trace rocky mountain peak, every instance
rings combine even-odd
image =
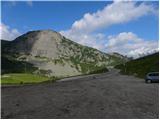
[[[42,38],[40,37],[44,37],[57,39],[61,39],[64,37],[59,33],[50,29],[47,30],[42,30],[30,31],[20,36],[14,40],[14,42],[18,42],[24,40],[29,40],[34,38],[34,40],[38,40]]]
[[[61,42],[64,37],[59,33],[55,31],[51,30],[38,30],[36,31],[30,31],[23,35],[22,35],[14,40],[15,41],[12,41],[13,46],[11,50],[17,53],[21,53],[30,54],[34,56],[40,55],[40,54],[46,57],[51,57],[55,56],[57,49],[58,46]]]

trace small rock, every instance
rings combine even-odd
[[[104,110],[104,108],[99,109],[102,110]]]
[[[18,102],[17,104],[16,102],[16,106],[19,106]]]

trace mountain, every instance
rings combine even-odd
[[[117,65],[116,68],[121,69],[121,72],[125,74],[131,75],[135,75],[139,77],[144,78],[147,73],[150,72],[158,72],[159,70],[159,52],[156,52],[156,53],[149,55],[133,60],[126,62],[125,64]]]
[[[41,30],[37,31],[31,31],[19,37],[12,41],[7,41],[1,40],[2,50],[2,73],[19,72],[30,72],[36,74],[42,74],[47,76],[51,76],[62,77],[79,75],[84,74],[94,73],[107,71],[107,67],[114,66],[123,63],[127,59],[123,59],[122,55],[121,57],[104,53],[96,49],[89,47],[81,45],[66,38],[59,33],[55,31],[49,30]]]
[[[110,55],[115,56],[115,57],[128,60],[128,57],[127,57],[116,52],[112,52],[114,53],[110,53]]]

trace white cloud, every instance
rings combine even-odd
[[[117,0],[114,2],[104,7],[105,8],[94,13],[87,13],[79,20],[75,21],[72,25],[70,29],[61,31],[59,32],[68,38],[69,38],[81,44],[96,48],[103,51],[108,52],[114,52],[116,51],[122,54],[128,55],[131,56],[135,56],[141,52],[145,52],[152,49],[152,48],[156,47],[157,41],[155,44],[155,41],[148,42],[140,38],[138,38],[136,34],[129,32],[120,33],[119,35],[113,36],[106,36],[102,33],[96,33],[96,31],[101,30],[101,29],[110,27],[112,25],[124,23],[135,20],[143,16],[150,14],[154,14],[158,11],[156,10],[155,10],[153,6],[145,3],[136,4],[136,2],[127,2],[124,0],[126,2],[122,2],[121,0]],[[140,48],[136,47],[139,43],[142,46],[144,46],[144,48]]]
[[[124,55],[130,56],[130,57],[132,56],[136,58],[143,54],[153,53],[153,52],[158,50],[158,41],[154,40],[147,40],[149,41],[144,40],[141,38],[140,38],[135,34],[131,32],[125,32],[121,33],[117,34],[119,35],[109,36],[106,45],[105,43],[105,48],[107,49],[104,49],[108,52],[118,52]]]
[[[0,25],[0,31],[1,35],[0,33],[0,38],[6,40],[13,40],[17,37],[21,35],[21,33],[16,29],[12,29],[8,26],[2,23]]]
[[[92,47],[105,52],[108,53],[117,52],[121,54],[136,58],[142,55],[143,54],[149,54],[154,52],[158,50],[158,41],[154,40],[145,40],[139,37],[135,34],[131,32],[123,32],[116,35],[105,36],[105,35],[101,33],[93,34],[82,34],[78,36],[77,35],[77,34],[72,35],[72,40],[76,39],[78,43]]]
[[[123,32],[118,35],[116,36],[108,36],[108,41],[107,46],[110,47],[117,46],[118,45],[122,45],[127,42],[131,42],[131,44],[136,42],[137,43],[141,42],[143,40],[139,38],[138,39],[137,35],[133,34],[135,33],[130,32],[126,33],[127,32]]]
[[[33,2],[29,0],[30,1],[26,1],[27,5],[31,6],[32,7],[33,6]]]
[[[16,4],[20,2],[25,2],[28,6],[32,7],[33,6],[33,2],[30,0],[26,0],[28,1],[24,0],[20,1],[14,0],[10,0],[8,1],[9,5],[14,6],[18,5]]]
[[[72,25],[71,29],[67,32],[86,32],[84,33],[92,32],[99,29],[108,27],[114,24],[117,24],[132,21],[130,20],[134,20],[140,17],[148,14],[151,13],[155,12],[153,6],[145,4],[146,3],[142,3],[138,5],[137,6],[136,2],[115,2],[109,5],[108,5],[101,10],[96,11],[98,12],[92,13],[88,13],[84,14],[83,18],[74,22]]]
[[[84,33],[75,33],[71,34],[70,32],[65,32],[61,31],[61,35],[62,34],[66,37],[72,40],[74,40],[74,41],[79,43],[80,44],[88,46],[101,50],[105,47],[103,41],[104,43],[104,39],[107,37],[105,35],[101,33],[94,34],[90,33],[92,34]]]

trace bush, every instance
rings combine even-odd
[[[21,81],[20,84],[23,84],[23,81]]]
[[[108,72],[108,69],[106,68],[102,68],[94,71],[91,71],[90,74],[102,73],[107,72]]]

